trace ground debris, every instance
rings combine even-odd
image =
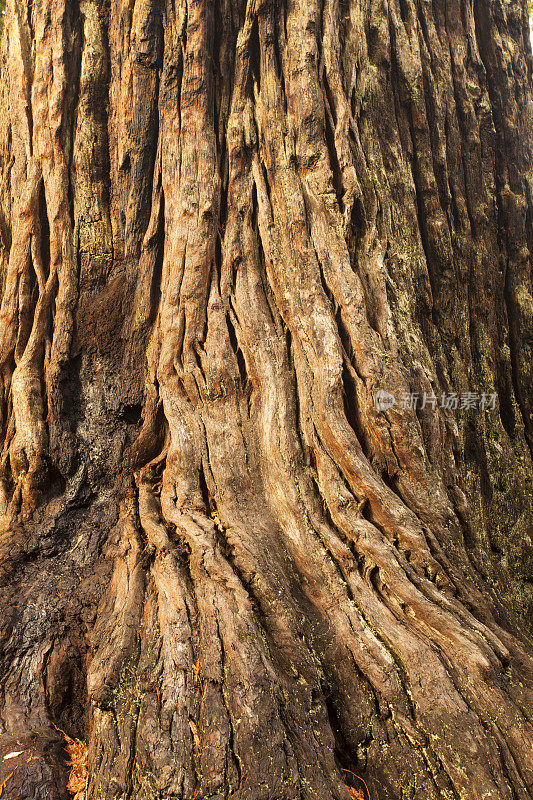
[[[86,800],[88,777],[88,751],[87,744],[79,739],[73,739],[61,729],[54,726],[65,738],[65,747],[70,759],[67,763],[70,768],[69,778],[67,786],[68,791],[73,795],[73,800]]]

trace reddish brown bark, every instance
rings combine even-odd
[[[8,0],[2,46],[0,137],[0,377],[1,618],[0,777],[7,798],[65,798],[66,773],[58,728],[89,741],[89,800],[237,798],[241,800],[350,800],[349,786],[376,800],[527,800],[533,788],[530,620],[533,608],[531,347],[533,334],[532,60],[525,3],[506,0],[373,0],[364,4],[351,0]],[[498,393],[495,409],[375,408],[379,388],[396,394]]]

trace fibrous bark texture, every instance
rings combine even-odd
[[[530,620],[533,604],[531,448],[533,444],[531,253],[533,249],[532,62],[526,3],[510,0],[8,0],[2,43],[0,93],[0,576],[0,780],[7,798],[66,798],[66,771],[58,728],[89,741],[88,800],[350,800],[528,800],[533,786]],[[495,408],[441,403],[451,392],[497,395]],[[380,411],[374,401],[379,389],[395,395],[396,404]],[[413,393],[427,399],[416,406],[398,400]]]

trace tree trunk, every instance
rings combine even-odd
[[[1,613],[0,776],[5,798],[67,798],[61,730],[89,741],[88,800],[351,800],[527,800],[533,791],[532,658],[527,636],[533,610],[532,452],[533,65],[525,0],[106,0],[8,0],[2,46],[0,101],[0,514]],[[382,410],[375,403],[379,389],[394,394],[395,404]]]

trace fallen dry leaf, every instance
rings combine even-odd
[[[201,748],[201,739],[199,734],[198,729],[194,721],[190,719],[189,723],[195,744],[200,751]]]
[[[66,735],[66,749],[70,757],[69,765],[71,768],[67,788],[74,796],[73,800],[86,800],[86,795],[88,776],[88,751],[86,743],[78,739],[72,739]]]
[[[349,786],[347,786],[347,789],[349,793],[352,800],[366,800],[365,796],[362,790],[359,790]]]
[[[68,765],[71,767],[67,787],[68,791],[73,795],[73,800],[86,800],[88,777],[88,749],[86,743],[78,739],[73,739],[61,729],[56,726],[54,726],[59,732],[63,734],[66,743],[65,748],[70,758]]]

